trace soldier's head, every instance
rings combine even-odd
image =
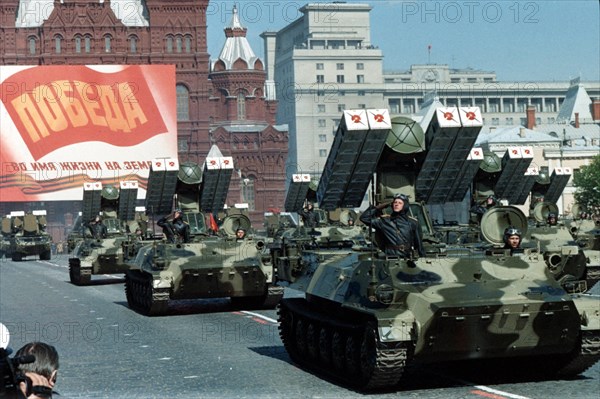
[[[495,206],[497,201],[496,200],[495,196],[491,195],[489,195],[486,199],[486,205],[489,207]]]
[[[547,219],[547,221],[548,225],[552,225],[552,226],[557,224],[557,215],[554,213],[549,213]]]
[[[409,206],[409,199],[407,195],[399,193],[394,195],[392,203],[392,211],[395,212],[400,212],[407,211]]]
[[[97,223],[103,222],[102,221],[102,217],[99,215],[98,215],[94,218],[94,222]]]
[[[509,227],[504,230],[504,238],[505,248],[515,249],[520,247],[522,236],[522,234],[520,230],[512,226]]]
[[[245,238],[246,234],[246,230],[242,228],[238,228],[236,231],[236,237],[237,239],[241,239]]]
[[[314,206],[312,202],[308,202],[306,207],[308,211],[309,210],[313,210]]]
[[[176,218],[178,218],[182,216],[182,210],[180,208],[176,208],[173,213],[173,217]]]

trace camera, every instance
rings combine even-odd
[[[0,323],[0,398],[13,399],[19,399],[28,397],[30,392],[39,395],[36,391],[38,387],[33,387],[31,383],[27,383],[27,396],[25,396],[19,388],[20,382],[30,382],[26,377],[19,372],[18,366],[21,364],[31,363],[35,361],[35,357],[31,355],[10,358],[11,350],[8,346],[9,338],[9,333],[6,327]],[[41,397],[47,393],[41,392]],[[50,395],[52,393],[50,389]]]

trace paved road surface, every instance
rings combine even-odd
[[[28,341],[39,340],[54,344],[60,352],[61,362],[57,390],[61,398],[342,398],[369,397],[313,375],[295,366],[290,360],[279,339],[275,311],[240,312],[230,308],[228,300],[203,300],[178,302],[170,306],[170,316],[148,318],[128,309],[124,293],[122,276],[94,276],[92,286],[78,287],[69,283],[67,257],[63,255],[47,262],[31,260],[16,263],[6,259],[0,260],[0,321],[9,328],[11,335],[10,347],[15,350]],[[500,399],[597,398],[600,391],[600,365],[596,365],[575,380],[539,381],[508,379],[488,370],[485,375],[453,366],[418,368],[412,372],[400,390],[370,396],[380,398],[489,398]],[[289,291],[285,296],[300,296],[299,292]]]

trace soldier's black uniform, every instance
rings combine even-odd
[[[181,216],[175,218],[169,221],[171,214],[163,217],[157,221],[157,225],[162,228],[169,241],[174,243],[176,241],[175,237],[180,236],[185,243],[190,242],[190,230],[189,225],[185,222]]]
[[[96,219],[86,224],[91,233],[93,238],[98,239],[103,239],[107,237],[107,227],[103,224],[101,219]]]
[[[302,217],[302,219],[305,227],[309,227],[312,228],[317,227],[318,223],[317,217],[317,213],[315,212],[314,211],[312,207],[308,207],[308,208],[303,209],[297,213]]]
[[[419,256],[426,256],[422,245],[420,231],[417,221],[408,216],[408,201],[404,201],[404,208],[399,212],[394,212],[390,215],[382,215],[381,210],[373,206],[369,208],[361,215],[360,220],[366,225],[373,227],[382,234],[384,248],[380,248],[388,255],[408,258],[411,257],[412,249],[416,250]]]

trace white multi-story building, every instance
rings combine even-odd
[[[383,72],[383,53],[370,38],[370,6],[366,4],[335,3],[335,11],[330,4],[308,4],[301,8],[302,17],[277,32],[263,32],[268,79],[274,79],[279,105],[276,123],[289,125],[289,138],[288,173],[309,173],[318,178],[325,163],[343,109],[370,108],[388,108],[392,114],[415,114],[420,111],[426,94],[435,90],[440,101],[447,106],[480,106],[486,126],[527,126],[527,110],[531,105],[535,111],[535,125],[573,122],[574,114],[558,114],[572,82],[542,82],[538,81],[518,82],[497,81],[496,73],[469,69],[453,69],[446,65],[414,65],[406,72]],[[600,81],[579,82],[590,98],[600,98]],[[579,122],[583,124],[594,122],[588,106],[588,112],[579,111]]]

